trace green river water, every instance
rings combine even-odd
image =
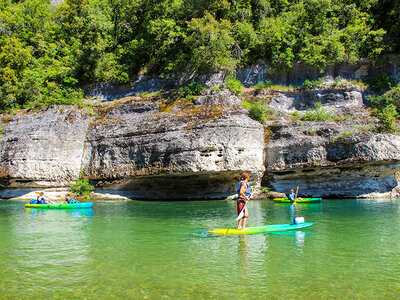
[[[275,204],[268,200],[254,200],[249,203],[250,216],[248,226],[254,225],[288,223],[295,215],[315,224],[303,230],[242,236],[215,236],[207,234],[207,230],[235,226],[235,201],[150,202],[124,201],[95,202],[93,209],[79,210],[47,210],[25,209],[22,201],[0,201],[0,299],[230,299],[398,299],[400,295],[400,206],[398,200],[324,200],[319,204]]]

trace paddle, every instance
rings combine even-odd
[[[243,219],[244,213],[245,207],[246,207],[249,200],[248,199],[245,204],[239,214],[237,218],[236,219],[237,221],[241,219],[242,217]],[[252,191],[249,196],[249,199],[250,199],[253,193]]]
[[[296,204],[297,198],[299,187],[298,185],[297,188],[294,200],[293,204]]]

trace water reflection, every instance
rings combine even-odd
[[[248,245],[248,236],[246,235],[239,235],[238,238],[238,249],[241,259],[241,263],[243,271],[244,269],[244,274],[246,278],[247,278],[249,274],[248,273],[249,268],[248,261],[249,250]]]
[[[85,266],[91,261],[89,251],[91,242],[87,229],[91,222],[93,215],[93,209],[58,210],[25,208],[25,217],[13,218],[11,221],[9,234],[15,242],[9,258],[12,262],[13,268],[8,275],[15,282],[24,283],[19,288],[25,290],[29,295],[32,291],[34,294],[53,289],[55,294],[57,290],[72,291],[74,285],[79,285],[90,276],[91,270]],[[60,285],[60,281],[65,282],[65,285]]]
[[[400,231],[399,202],[363,201],[324,201],[323,205],[289,204],[275,205],[270,201],[255,201],[251,203],[249,226],[289,223],[292,218],[300,216],[315,224],[308,230],[297,230],[264,234],[229,236],[208,236],[208,229],[235,227],[235,202],[173,202],[153,203],[121,202],[99,203],[94,210],[25,210],[23,203],[0,202],[0,295],[15,299],[57,298],[74,299],[102,299],[217,298],[258,299],[327,299],[397,299],[399,290],[400,246]]]
[[[93,217],[93,210],[92,208],[72,209],[49,209],[43,208],[45,209],[39,208],[41,209],[33,208],[25,208],[25,210],[29,215],[34,216],[44,215],[49,214],[54,216],[57,215],[64,215],[66,214],[76,218],[85,217]]]

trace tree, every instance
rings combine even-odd
[[[190,52],[190,65],[193,71],[203,72],[217,70],[225,70],[230,71],[234,69],[239,59],[233,57],[232,53],[235,43],[231,29],[231,23],[227,20],[217,21],[210,13],[206,13],[203,18],[193,19],[188,25],[188,35],[185,39],[185,44],[188,48]]]

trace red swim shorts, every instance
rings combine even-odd
[[[246,200],[242,198],[239,198],[237,202],[237,212],[238,216],[239,214],[243,208],[244,204],[245,206]],[[247,217],[248,217],[248,213],[247,215],[244,216]]]

